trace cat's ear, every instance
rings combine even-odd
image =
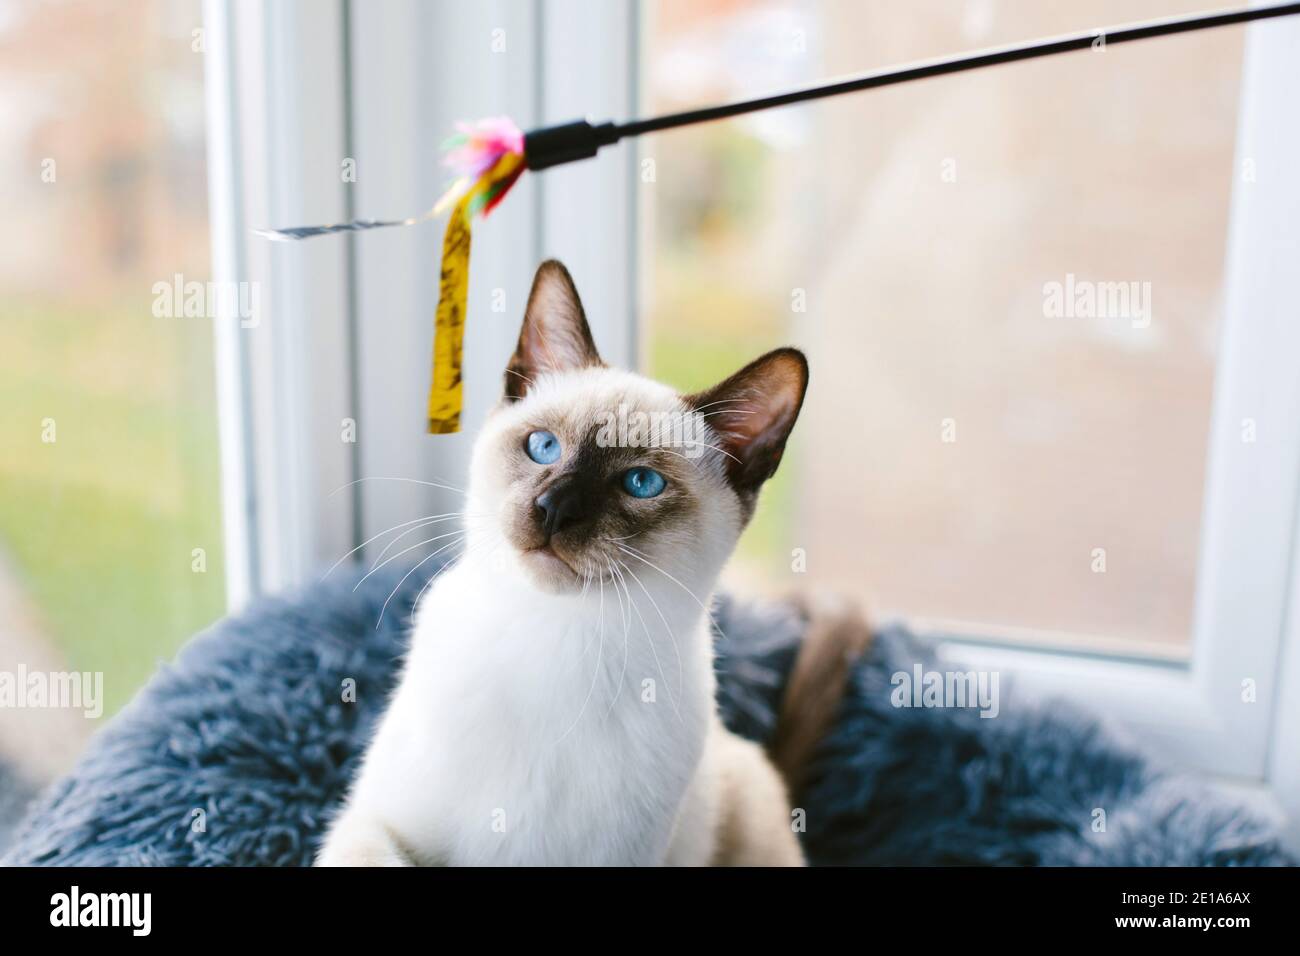
[[[546,372],[567,371],[603,364],[597,351],[577,290],[567,269],[558,260],[547,260],[539,266],[532,285],[518,342],[505,374],[505,397],[512,401],[523,397],[539,375]]]
[[[711,389],[685,398],[686,403],[700,412],[718,437],[720,449],[726,454],[729,480],[742,498],[752,497],[777,468],[802,404],[808,381],[808,364],[802,352],[792,348],[781,348],[763,355]]]

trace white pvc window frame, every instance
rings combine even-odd
[[[376,533],[413,517],[457,509],[474,428],[496,399],[534,267],[547,255],[562,258],[578,278],[601,351],[613,362],[635,362],[632,149],[615,150],[578,168],[525,177],[508,203],[475,229],[469,305],[486,319],[467,328],[465,430],[457,436],[427,436],[423,426],[442,231],[438,225],[276,244],[251,233],[254,228],[412,214],[429,207],[447,183],[438,147],[455,120],[504,112],[526,127],[592,113],[627,116],[635,105],[635,6],[628,0],[593,5],[576,0],[435,4],[412,0],[207,0],[204,5],[210,206],[214,280],[257,283],[262,307],[255,328],[244,328],[233,314],[219,318],[215,332],[229,606],[297,586]],[[341,175],[344,161],[352,163],[353,181]]]
[[[272,247],[250,236],[249,227],[406,215],[426,207],[444,184],[436,145],[455,119],[506,112],[526,127],[579,117],[620,118],[637,114],[639,11],[633,0],[425,4],[418,1],[283,0],[275,4],[206,0],[209,159],[214,278],[263,282],[264,317],[256,330],[219,320],[216,331],[227,561],[231,604],[301,583],[356,544],[399,521],[459,507],[459,493],[406,479],[462,485],[473,427],[495,399],[534,266],[544,256],[562,257],[577,276],[602,351],[614,363],[637,360],[636,146],[626,143],[591,161],[531,176],[476,235],[470,309],[491,318],[467,331],[467,432],[454,438],[424,436],[422,411],[431,344],[439,229],[427,226]],[[1170,763],[1220,774],[1257,787],[1290,815],[1292,838],[1300,846],[1300,699],[1282,692],[1300,681],[1300,421],[1300,324],[1294,289],[1300,242],[1300,129],[1290,91],[1300,87],[1300,20],[1285,19],[1247,26],[1226,295],[1211,428],[1192,652],[1189,665],[1010,647],[969,635],[943,641],[941,652],[972,666],[1014,673],[1021,693],[1075,697],[1129,728],[1137,741]],[[347,157],[356,162],[357,182],[343,183],[338,166]],[[508,53],[485,61],[480,45],[502,40]],[[1256,443],[1241,442],[1243,418],[1256,420]],[[339,440],[345,419],[356,421],[358,442]],[[1253,183],[1240,176],[1247,159],[1255,164]],[[1246,680],[1254,682],[1254,703],[1242,699]]]
[[[1210,434],[1191,656],[1186,666],[1006,648],[968,639],[944,644],[944,653],[975,666],[1014,673],[1024,689],[1033,695],[1075,697],[1130,728],[1136,741],[1167,762],[1224,775],[1260,789],[1287,817],[1292,845],[1300,845],[1300,707],[1293,692],[1300,680],[1300,570],[1295,561],[1300,534],[1300,377],[1295,368],[1300,349],[1300,312],[1294,292],[1300,252],[1300,129],[1292,92],[1300,85],[1300,22],[1292,18],[1246,26],[1235,173],[1225,274],[1226,292]],[[1255,441],[1244,441],[1246,419],[1254,423]]]
[[[345,219],[350,201],[340,169],[346,150],[344,4],[339,0],[291,0],[270,4],[246,0],[204,0],[210,218],[214,280],[255,285],[260,308],[249,322],[221,314],[214,324],[228,601],[232,611],[258,595],[305,583],[324,555],[344,553],[357,535],[356,519],[346,487],[356,476],[355,445],[343,440],[346,419],[355,417],[349,248],[342,243],[303,243],[294,248],[253,236],[254,227]]]

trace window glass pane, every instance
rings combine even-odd
[[[655,173],[641,184],[648,371],[686,389],[710,383],[767,347],[794,342],[809,351],[813,382],[793,446],[741,546],[733,583],[765,589],[820,585],[857,591],[876,612],[940,621],[965,631],[1161,655],[1185,655],[1190,636],[1228,211],[1236,171],[1233,152],[1243,31],[1230,28],[1011,65],[648,137],[640,144]],[[1003,43],[1201,9],[1199,0],[1046,4],[1035,2],[780,2],[764,4],[664,0],[647,12],[644,35],[644,110],[649,113],[732,99],[837,75]]]
[[[68,0],[56,3],[4,1],[0,6],[0,206],[5,210],[0,278],[0,671],[83,671],[103,674],[103,715],[118,709],[187,636],[220,615],[224,602],[211,320],[179,310],[160,290],[209,278],[205,166],[201,16],[199,0]],[[0,748],[20,746],[32,760],[64,761],[96,723],[68,708],[6,711]]]

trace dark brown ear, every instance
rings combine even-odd
[[[595,346],[578,293],[570,275],[562,263],[552,258],[539,266],[532,285],[516,350],[507,367],[505,378],[505,397],[511,401],[523,397],[538,375],[550,371],[565,371],[603,364]]]
[[[761,486],[776,470],[801,407],[808,382],[808,364],[803,354],[794,348],[781,348],[763,355],[721,383],[704,392],[685,397],[686,402],[701,413],[720,440],[720,448],[726,453],[729,478],[742,498],[752,498]]]

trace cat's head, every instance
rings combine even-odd
[[[673,575],[716,576],[753,512],[758,490],[776,469],[804,398],[808,375],[805,356],[789,347],[767,353],[710,389],[689,396],[634,373],[605,366],[597,351],[576,288],[562,263],[543,262],[534,279],[517,347],[506,369],[503,400],[491,414],[475,444],[470,479],[471,531],[483,546],[498,549],[537,586],[554,593],[578,593],[595,578],[612,579],[619,565],[639,569],[649,562]]]

